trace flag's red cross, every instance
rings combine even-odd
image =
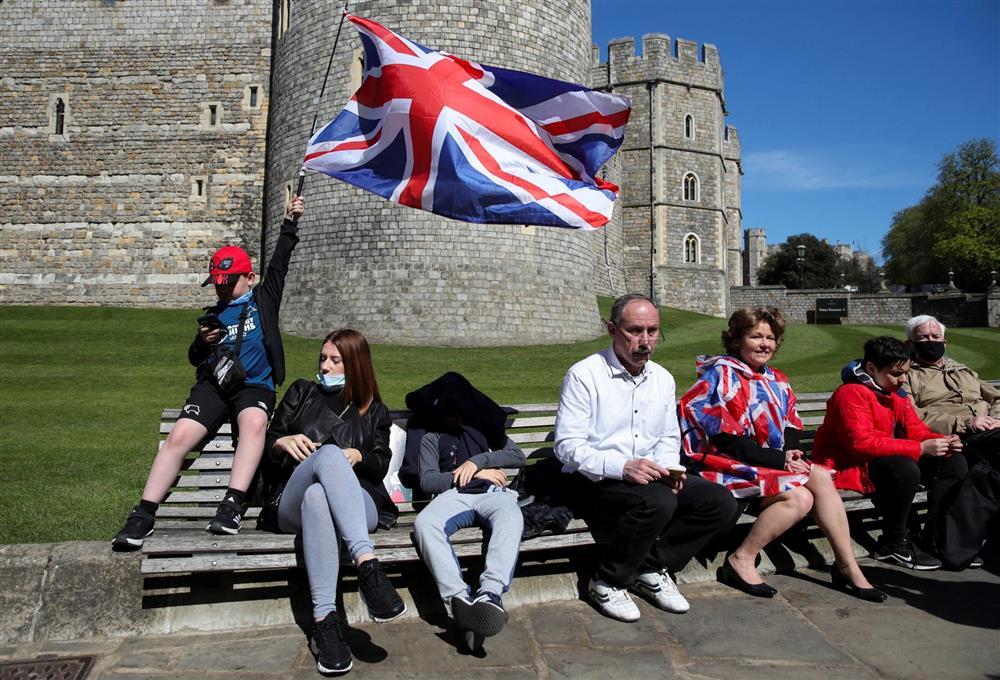
[[[485,73],[469,62],[449,55],[426,68],[403,64],[382,64],[382,78],[368,76],[353,97],[360,105],[376,109],[395,99],[410,100],[409,120],[411,128],[412,166],[409,178],[399,197],[399,203],[422,209],[422,195],[429,180],[433,154],[433,133],[439,117],[446,107],[476,121],[502,139],[543,163],[553,171],[566,178],[579,180],[579,174],[567,164],[533,132],[523,118],[514,110],[485,97],[466,84],[480,80]],[[588,208],[569,194],[551,194],[532,183],[506,171],[475,137],[464,130],[457,130],[478,161],[493,175],[525,191],[536,201],[548,199],[556,202],[594,225],[606,223],[605,216]],[[608,116],[595,112],[544,127],[550,134],[562,134],[584,129],[597,122],[605,122],[611,125],[623,124],[628,111]],[[393,33],[376,23],[352,15],[351,20],[364,27],[397,52],[419,58],[426,56],[416,53]],[[322,154],[374,146],[381,136],[381,131],[368,140],[348,142],[310,156],[306,160]],[[595,177],[597,188],[617,190],[616,186]]]

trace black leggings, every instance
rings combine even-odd
[[[922,481],[928,490],[928,503],[927,530],[936,533],[937,522],[941,516],[940,509],[948,497],[950,490],[964,477],[968,470],[966,459],[960,453],[944,457],[922,456],[919,462],[905,456],[887,456],[877,458],[868,463],[868,475],[875,487],[873,502],[882,515],[882,542],[890,544],[906,539],[907,525],[913,499]]]

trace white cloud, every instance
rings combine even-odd
[[[800,152],[785,150],[749,152],[743,155],[744,188],[776,189],[798,191],[852,188],[894,188],[918,185],[924,181],[894,169],[878,169],[867,159],[857,159],[848,164],[834,157],[820,157]]]

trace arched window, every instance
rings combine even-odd
[[[281,0],[279,8],[278,31],[278,36],[280,37],[290,28],[291,0]]]
[[[699,190],[699,184],[697,176],[693,173],[689,172],[684,175],[683,182],[683,198],[687,201],[700,201]]]
[[[700,242],[697,235],[689,233],[684,238],[684,262],[693,264],[700,262]]]
[[[61,98],[57,98],[55,103],[54,114],[54,132],[58,135],[63,135],[65,127],[65,101]]]
[[[694,123],[692,115],[689,114],[685,116],[684,123],[684,135],[686,139],[693,139],[695,134],[695,130]]]
[[[348,90],[352,92],[356,91],[361,85],[363,77],[364,56],[363,47],[358,47],[353,51],[349,69],[349,83]]]

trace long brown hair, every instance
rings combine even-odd
[[[334,330],[326,336],[323,343],[332,342],[337,348],[341,356],[345,371],[345,385],[342,391],[342,401],[354,403],[363,416],[375,401],[381,401],[380,395],[369,346],[364,335],[356,330],[345,328]]]

